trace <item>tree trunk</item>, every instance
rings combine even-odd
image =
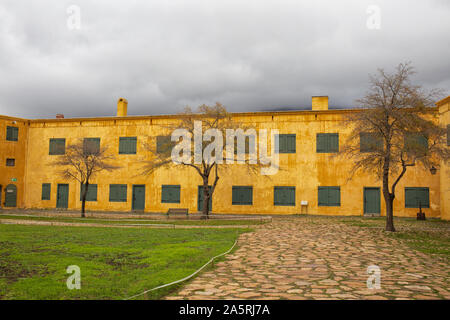
[[[202,211],[203,219],[208,219],[209,217],[209,201],[210,195],[208,185],[208,177],[204,177],[203,180],[203,204]]]
[[[395,232],[395,230],[393,222],[393,202],[394,198],[393,196],[389,191],[389,169],[385,169],[383,175],[383,195],[385,200],[386,210],[386,226],[385,231]]]
[[[389,171],[390,157],[389,155],[384,159],[383,170],[383,195],[385,200],[386,208],[386,226],[385,231],[395,232],[395,230],[393,220],[393,205],[394,195],[389,192]]]
[[[386,205],[386,231],[395,232],[395,229],[393,221],[393,203],[394,197],[391,195],[389,195],[387,200],[385,197]]]
[[[81,216],[83,218],[85,218],[85,206],[86,198],[89,184],[87,181],[84,185],[84,189],[82,195],[82,199]]]

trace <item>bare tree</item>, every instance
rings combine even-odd
[[[388,73],[379,68],[377,76],[370,76],[370,89],[366,96],[356,101],[363,110],[350,114],[345,120],[347,126],[349,122],[352,127],[351,133],[340,153],[353,161],[351,177],[360,170],[376,174],[378,178],[382,180],[382,187],[386,208],[386,231],[395,231],[393,220],[393,202],[395,198],[396,187],[409,167],[420,165],[426,168],[439,167],[439,159],[449,159],[449,149],[446,145],[445,140],[446,129],[438,126],[437,113],[432,108],[434,103],[441,94],[441,90],[424,91],[420,86],[411,84],[410,78],[415,72],[410,63],[400,63],[394,73]]]
[[[120,167],[107,163],[115,158],[107,153],[107,147],[102,147],[95,141],[87,139],[80,139],[75,143],[67,146],[63,155],[58,156],[55,160],[50,163],[51,166],[62,167],[59,173],[64,179],[72,179],[80,182],[81,188],[81,199],[82,203],[81,212],[81,217],[85,217],[85,207],[86,197],[88,193],[90,179],[98,173],[102,171],[112,171]]]
[[[156,141],[153,139],[152,143],[145,146],[147,150],[151,152],[151,159],[143,161],[145,162],[142,174],[148,175],[152,173],[157,169],[164,166],[171,166],[180,165],[186,168],[191,168],[197,172],[202,179],[203,191],[203,203],[202,212],[203,218],[208,219],[210,210],[209,206],[209,202],[214,192],[220,177],[219,172],[223,172],[228,169],[230,165],[227,160],[234,161],[236,152],[229,151],[224,142],[225,136],[228,140],[228,130],[248,130],[243,124],[233,120],[223,105],[217,103],[213,106],[203,105],[199,106],[196,113],[188,107],[180,114],[176,124],[170,125],[165,125],[163,128],[167,131],[172,131],[182,129],[189,133],[189,136],[195,137],[196,133],[196,123],[201,122],[201,132],[207,132],[210,128],[220,133],[208,141],[202,140],[201,145],[196,149],[194,140],[194,150],[188,154],[184,154],[184,160],[177,163],[173,162],[172,152],[174,147],[180,141],[172,141],[170,135],[155,137]],[[243,147],[245,142],[237,140],[233,136],[232,138],[238,150],[247,149],[243,153],[247,153],[248,157],[244,155],[244,159],[237,157],[246,168],[248,173],[254,174],[261,168],[267,166],[267,163],[256,162],[256,135],[252,142],[251,138],[247,139],[248,144]],[[212,151],[210,159],[204,157],[205,153],[211,152],[211,142],[218,142],[215,149]],[[215,177],[210,186],[210,178]],[[221,154],[220,160],[215,156]]]

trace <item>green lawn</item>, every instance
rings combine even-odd
[[[204,264],[212,257],[229,249],[239,234],[249,229],[145,229],[45,226],[9,225],[0,225],[0,299],[122,299],[152,288],[187,276]],[[68,290],[65,281],[70,275],[65,272],[68,265],[78,265],[81,270],[81,290]],[[177,285],[147,295],[148,299],[157,299],[176,289]]]
[[[182,219],[172,220],[152,220],[140,218],[141,219],[133,219],[113,218],[109,219],[90,217],[83,218],[71,217],[65,217],[59,216],[55,217],[41,216],[22,215],[0,214],[0,219],[32,220],[42,221],[63,222],[86,223],[111,224],[131,225],[144,224],[160,224],[183,225],[215,226],[226,225],[256,225],[266,223],[268,220],[253,219],[255,220],[245,219],[234,219],[226,220],[220,219],[198,220],[186,220]]]

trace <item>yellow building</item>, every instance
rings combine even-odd
[[[56,208],[81,209],[79,182],[65,180],[58,175],[58,169],[50,165],[59,150],[81,138],[95,138],[116,157],[116,162],[121,168],[111,172],[103,172],[92,179],[86,210],[165,212],[170,208],[188,208],[190,212],[198,212],[201,205],[200,176],[191,168],[163,168],[148,176],[139,175],[142,164],[148,153],[144,147],[151,137],[167,134],[162,127],[176,120],[176,115],[146,116],[127,116],[127,100],[122,98],[118,102],[117,117],[63,119],[65,118],[29,120],[4,116],[0,116],[0,194],[3,208]],[[281,171],[272,176],[248,175],[244,167],[236,165],[228,172],[222,174],[212,200],[212,213],[264,214],[385,215],[385,210],[380,181],[370,174],[360,174],[349,180],[350,162],[334,156],[336,149],[349,136],[349,130],[340,123],[344,114],[354,112],[354,109],[328,109],[328,97],[313,97],[311,110],[276,112],[262,112],[232,113],[234,119],[256,129],[277,129],[289,142],[289,149],[279,153]],[[395,216],[416,216],[418,198],[428,217],[450,218],[449,166],[443,162],[435,175],[420,166],[410,168],[397,187],[394,211]],[[449,126],[450,120],[449,106],[450,96],[438,102],[432,112],[439,115],[440,124]],[[327,140],[321,147],[319,142]]]

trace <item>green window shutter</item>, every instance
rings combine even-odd
[[[274,205],[277,206],[295,206],[295,187],[287,187],[281,186],[279,187],[274,187]]]
[[[120,199],[122,202],[126,202],[127,200],[127,185],[125,184],[120,186]]]
[[[404,147],[407,151],[419,153],[424,152],[426,152],[428,148],[428,140],[426,136],[420,133],[406,133],[404,137]]]
[[[384,149],[383,148],[383,141],[381,137],[377,136],[377,134],[370,132],[364,132],[360,133],[360,152],[373,152]]]
[[[97,201],[97,184],[90,184],[89,186],[86,200],[89,201]]]
[[[415,208],[416,206],[416,192],[414,188],[405,188],[405,207],[408,208]]]
[[[89,184],[88,191],[86,197],[86,201],[97,201],[97,184]],[[80,184],[80,201],[82,201],[82,193],[83,195],[85,185],[84,184]]]
[[[99,153],[100,149],[100,138],[84,138],[83,143],[84,148],[84,152],[87,154],[94,154]]]
[[[253,203],[253,187],[251,186],[233,186],[232,189],[232,204],[235,205],[252,205]]]
[[[178,185],[162,185],[162,189],[161,200],[162,203],[180,203],[180,186]]]
[[[6,136],[6,140],[10,141],[14,140],[12,138],[12,128],[14,127],[11,127],[7,126]]]
[[[429,208],[430,205],[429,200],[429,188],[417,187],[405,187],[405,207],[408,208],[419,208],[419,204],[424,208]]]
[[[290,153],[295,153],[296,151],[296,135],[294,134],[290,134],[286,136],[287,142],[287,152]]]
[[[239,204],[239,193],[238,188],[233,186],[232,189],[232,205],[236,205]]]
[[[282,192],[278,187],[274,187],[274,205],[281,205],[283,201],[282,200]]]
[[[318,189],[318,206],[340,206],[340,187],[331,187],[319,186]]]
[[[275,139],[275,143],[276,147],[278,145],[278,152],[281,153],[295,153],[296,151],[296,134],[281,134],[276,136],[279,138],[276,140]],[[277,144],[277,140],[278,140],[278,144]]]
[[[362,132],[364,133],[360,133],[360,151],[363,152],[368,152],[372,151],[371,146],[371,142],[370,137],[371,139],[371,134],[366,132]]]
[[[275,206],[280,205],[281,201],[281,196],[280,191],[278,187],[274,187],[274,204]]]
[[[176,143],[171,141],[171,136],[157,136],[157,145],[156,152],[159,153],[164,153],[171,152],[172,148],[175,144]]]
[[[242,200],[243,204],[252,205],[253,203],[253,187],[246,187],[244,190],[244,196]]]
[[[279,135],[279,152],[281,153],[285,153],[287,150],[287,140],[286,135]]]
[[[127,185],[125,184],[111,184],[110,187],[110,194],[109,201],[112,202],[127,202]]]
[[[318,133],[316,136],[316,152],[319,153],[331,153],[338,152],[339,150],[339,134],[337,133]]]
[[[293,206],[295,206],[296,201],[295,200],[295,187],[292,187],[289,189],[290,191],[289,190],[290,194],[290,204]]]
[[[318,187],[318,205],[321,206],[327,206],[328,204],[328,191],[326,187]]]
[[[15,127],[14,126],[13,133],[13,139],[14,141],[18,141],[18,136],[19,128]]]
[[[328,134],[328,152],[338,152],[339,150],[339,134],[337,133],[331,133],[333,134]]]
[[[288,203],[291,205],[295,206],[295,188],[290,188],[288,191],[288,195],[289,195],[288,199]]]
[[[110,185],[109,201],[112,202],[110,201],[115,201],[116,198],[117,200],[117,189],[114,185]]]
[[[419,207],[419,203],[422,207],[426,208],[428,208],[430,207],[429,198],[429,189],[427,188],[420,188],[418,191],[418,204],[417,204]]]
[[[7,126],[7,129],[6,140],[11,141],[18,141],[18,127],[15,127]]]
[[[50,200],[51,192],[51,184],[49,183],[43,183],[42,186],[42,191],[41,200]]]
[[[120,137],[119,140],[119,154],[136,154],[137,137]]]
[[[328,192],[328,205],[331,206],[340,206],[340,187],[329,187]]]
[[[64,155],[65,153],[65,138],[51,138],[49,141],[49,155]]]
[[[318,133],[316,136],[316,152],[319,153],[323,153],[327,152],[327,139],[325,134]]]

